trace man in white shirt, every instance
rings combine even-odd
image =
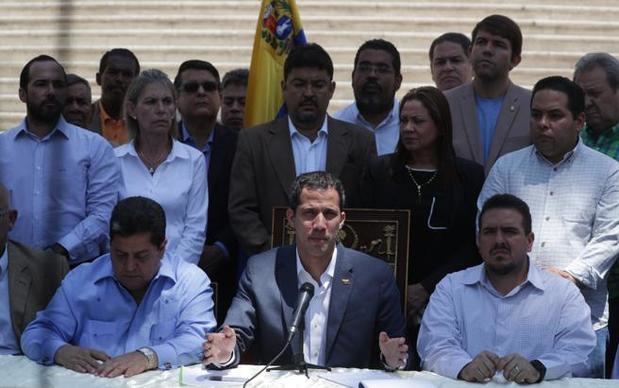
[[[392,271],[385,262],[336,244],[337,234],[345,221],[343,185],[327,172],[314,172],[301,175],[293,183],[287,215],[289,223],[295,230],[295,245],[275,249],[251,257],[239,283],[239,289],[228,312],[222,332],[208,335],[204,348],[204,363],[225,367],[238,364],[241,354],[251,347],[253,356],[258,363],[268,363],[284,348],[290,328],[300,286],[306,282],[312,284],[315,290],[306,313],[302,348],[298,340],[279,358],[279,363],[288,364],[299,355],[308,363],[324,366],[365,368],[380,365],[379,352],[384,367],[394,369],[407,365],[407,347],[404,337],[405,324],[400,305],[400,296]]]
[[[440,282],[432,296],[424,314],[417,347],[421,358],[423,368],[445,376],[472,382],[485,382],[501,372],[506,379],[520,384],[540,382],[572,375],[587,358],[596,341],[589,318],[589,310],[576,286],[566,280],[537,268],[528,257],[534,241],[530,211],[526,203],[510,194],[497,194],[485,202],[479,217],[478,248],[485,263],[447,276]]]
[[[378,155],[394,153],[399,137],[399,103],[395,96],[401,85],[402,79],[400,54],[396,47],[390,42],[380,39],[373,39],[362,44],[356,53],[352,75],[352,84],[355,100],[352,104],[335,113],[334,117],[366,128],[374,133]]]
[[[533,145],[501,157],[491,170],[478,200],[478,209],[491,196],[498,193],[509,193],[520,197],[529,205],[533,219],[536,240],[532,247],[532,261],[536,265],[571,281],[579,287],[591,310],[591,319],[598,338],[598,343],[588,362],[591,377],[604,377],[604,356],[608,334],[607,326],[608,312],[606,276],[619,252],[619,164],[613,159],[586,146],[578,137],[585,120],[585,101],[582,89],[567,78],[555,76],[545,78],[537,82],[533,90],[530,126]]]

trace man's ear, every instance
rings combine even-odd
[[[289,208],[286,211],[286,218],[290,227],[293,228],[294,228],[294,224],[293,220],[294,216],[295,213],[293,209]]]
[[[27,93],[25,89],[21,88],[19,88],[18,93],[20,101],[24,103],[27,103]]]
[[[97,85],[101,86],[101,75],[98,71],[96,74],[96,81]]]

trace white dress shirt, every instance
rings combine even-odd
[[[606,275],[619,253],[619,163],[609,157],[590,148],[581,142],[558,163],[553,164],[539,154],[533,145],[501,157],[491,170],[478,199],[478,209],[490,197],[499,193],[510,193],[524,200],[530,208],[535,239],[531,254],[534,263],[541,268],[556,267],[567,271],[583,284],[581,291],[591,309],[593,326],[596,330],[607,326],[608,312]]]
[[[549,380],[571,375],[573,369],[582,365],[596,344],[596,337],[591,325],[589,309],[577,287],[565,279],[538,269],[535,265],[529,265],[527,279],[505,296],[496,291],[486,276],[485,266],[483,264],[446,276],[437,286],[424,313],[417,346],[424,370],[428,370],[455,379],[464,366],[482,351],[489,351],[503,357],[515,352],[530,360],[539,360],[546,368],[545,379]]]
[[[335,113],[333,117],[337,119],[361,126],[368,129],[374,133],[378,156],[394,153],[399,139],[400,124],[399,117],[399,101],[395,98],[393,106],[391,111],[384,120],[375,127],[364,118],[359,111],[355,102]]]
[[[296,256],[297,263],[298,289],[307,281],[314,286],[314,295],[309,304],[305,317],[304,345],[303,350],[305,362],[317,365],[324,366],[326,361],[326,333],[328,321],[330,300],[337,255],[337,247],[335,247],[330,263],[320,277],[320,283],[316,282],[308,272],[304,268],[299,256],[298,249]]]
[[[288,122],[291,139],[296,176],[309,172],[320,171],[325,171],[326,167],[328,132],[327,116],[325,116],[323,123],[317,134],[316,138],[313,142],[308,138],[297,130],[289,116],[288,117]]]
[[[21,353],[20,348],[13,330],[11,315],[11,309],[9,295],[8,260],[8,248],[5,243],[4,251],[0,259],[0,355],[18,354]]]
[[[207,219],[208,194],[207,185],[207,177],[204,157],[202,153],[192,147],[174,140],[171,151],[166,160],[151,175],[139,157],[135,149],[133,141],[114,150],[120,162],[123,184],[120,191],[120,199],[132,196],[143,196],[153,199],[163,207],[166,217],[166,236],[168,243],[166,248],[167,256],[176,259],[183,259],[195,264],[199,262],[205,240]]]

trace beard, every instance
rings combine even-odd
[[[356,104],[358,109],[362,116],[378,114],[388,112],[393,108],[394,99],[393,97],[387,98],[381,95],[372,93],[373,94],[364,94],[362,91],[356,98]]]
[[[54,98],[55,99],[48,99],[38,105],[27,103],[27,110],[28,116],[38,121],[53,124],[57,122],[63,110],[63,105],[58,99]],[[47,106],[50,102],[54,104],[53,106]]]

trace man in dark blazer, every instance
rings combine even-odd
[[[17,218],[17,210],[11,209],[9,194],[6,188],[0,184],[0,329],[4,332],[0,333],[0,354],[14,354],[21,353],[20,344],[21,335],[28,323],[34,319],[37,312],[44,309],[60,284],[63,277],[68,271],[68,264],[65,258],[50,251],[40,251],[32,249],[13,241],[9,241],[7,237]]]
[[[227,128],[217,123],[217,116],[221,103],[221,89],[219,72],[211,63],[200,60],[188,60],[181,64],[174,81],[177,92],[177,106],[182,118],[178,128],[179,140],[203,152],[206,161],[209,202],[206,241],[200,260],[199,265],[217,285],[216,299],[216,315],[219,323],[221,323],[236,291],[237,280],[236,271],[237,243],[229,222],[228,211],[228,200],[230,180],[230,172],[235,154],[238,135],[237,131]]]
[[[288,113],[286,117],[251,128],[242,130],[239,135],[237,150],[231,173],[229,208],[231,225],[242,248],[249,255],[270,249],[272,222],[272,207],[287,205],[287,192],[295,177],[305,172],[318,171],[328,171],[341,180],[349,196],[348,206],[354,207],[359,205],[361,174],[370,159],[376,156],[375,140],[372,131],[328,117],[326,111],[335,89],[333,78],[333,64],[328,54],[317,44],[295,47],[288,56],[284,66],[283,94]]]
[[[341,182],[325,171],[302,174],[294,181],[290,196],[290,207],[287,211],[288,222],[295,230],[295,245],[278,248],[251,257],[241,279],[238,292],[227,314],[222,332],[209,334],[204,345],[204,364],[226,367],[238,364],[241,354],[250,348],[258,363],[267,363],[284,348],[292,323],[300,286],[307,282],[314,286],[314,294],[310,302],[304,319],[305,331],[280,358],[278,363],[288,364],[299,355],[308,363],[325,366],[366,368],[381,365],[394,369],[404,367],[407,361],[407,346],[404,339],[405,322],[401,308],[400,297],[392,270],[385,262],[337,244],[337,235],[345,221],[344,204],[344,192]]]
[[[486,175],[499,156],[525,147],[531,144],[529,129],[531,91],[513,84],[509,77],[509,72],[521,62],[522,36],[519,26],[513,20],[501,15],[490,15],[477,24],[472,33],[472,42],[470,48],[470,58],[475,76],[473,81],[448,91],[445,94],[449,102],[453,126],[453,144],[457,155],[462,158],[472,160],[484,166]]]

